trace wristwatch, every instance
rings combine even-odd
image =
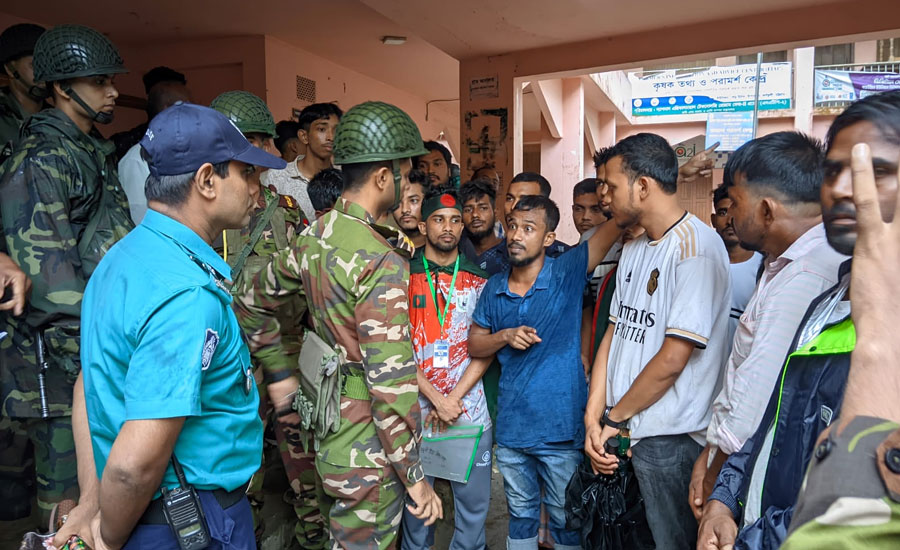
[[[627,428],[628,420],[624,420],[619,422],[614,421],[609,418],[609,414],[613,407],[606,407],[602,417],[601,422],[604,426],[608,426],[616,429],[620,429]]]

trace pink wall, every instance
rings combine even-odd
[[[394,104],[406,111],[417,124],[425,140],[434,139],[443,131],[455,156],[459,155],[459,127],[460,121],[458,103],[431,103],[427,122],[425,118],[426,99],[348,69],[307,51],[295,47],[278,39],[266,36],[265,43],[267,101],[277,120],[290,117],[292,108],[300,109],[309,104],[296,97],[296,76],[302,76],[316,81],[317,102],[336,101],[342,109],[346,110],[359,103],[370,100],[378,100]]]

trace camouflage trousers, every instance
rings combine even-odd
[[[393,468],[354,468],[331,465],[317,459],[316,467],[322,482],[322,506],[328,509],[329,528],[332,550],[391,550],[397,547],[398,534],[406,491]]]
[[[0,418],[0,504],[0,518],[3,522],[29,516],[32,499],[36,496],[41,524],[47,526],[53,506],[65,499],[78,499],[78,488],[76,457],[70,417],[36,418],[12,418],[4,416]]]

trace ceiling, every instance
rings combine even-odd
[[[458,61],[417,36],[408,28],[393,22],[358,0],[262,0],[258,2],[227,0],[155,0],[148,2],[131,2],[119,0],[91,0],[84,2],[65,0],[43,0],[36,2],[14,0],[3,4],[0,11],[47,25],[78,23],[94,27],[108,35],[117,45],[145,44],[157,40],[207,38],[244,35],[269,35],[363,74],[406,90],[427,100],[456,98],[459,92]],[[406,44],[399,46],[385,46],[379,40],[386,35],[408,36]]]

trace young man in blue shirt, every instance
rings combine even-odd
[[[176,457],[190,486],[196,487],[213,548],[255,549],[252,517],[245,493],[248,481],[259,466],[262,447],[262,425],[257,411],[259,398],[253,378],[249,354],[231,306],[230,268],[209,245],[223,230],[245,226],[256,206],[257,166],[282,169],[284,161],[252,146],[225,116],[207,107],[178,103],[153,119],[141,143],[151,168],[146,187],[149,209],[141,224],[106,254],[85,292],[82,311],[83,333],[81,349],[83,384],[76,385],[74,421],[83,504],[95,505],[97,512],[89,533],[79,532],[92,548],[180,548],[165,517],[159,491],[180,486],[172,466]],[[81,466],[95,465],[95,472]]]
[[[555,258],[546,256],[544,249],[554,243],[560,211],[551,199],[539,195],[522,196],[506,219],[510,271],[491,277],[481,295],[469,335],[469,352],[472,357],[486,357],[495,353],[501,366],[496,436],[498,446],[496,460],[503,477],[510,516],[508,550],[536,550],[540,515],[541,486],[544,490],[544,503],[550,515],[550,530],[558,549],[579,548],[580,532],[565,529],[565,487],[581,461],[584,430],[582,419],[587,396],[587,386],[581,359],[579,326],[583,291],[590,274],[619,236],[620,230],[612,223],[602,224],[591,239]]]

